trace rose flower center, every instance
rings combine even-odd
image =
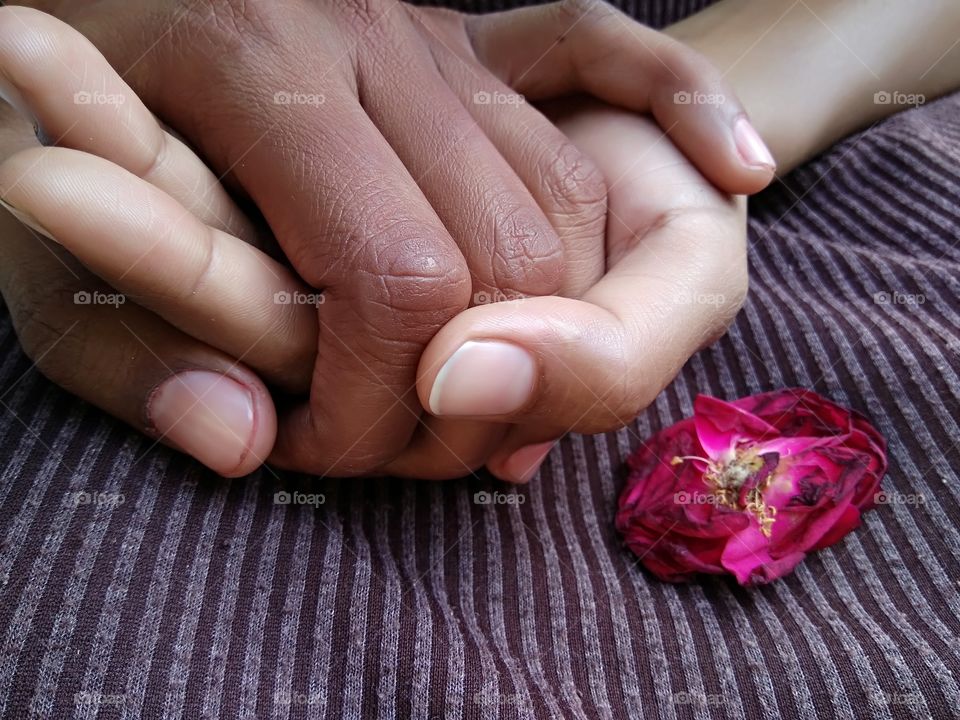
[[[748,512],[756,518],[761,533],[766,537],[770,537],[776,517],[777,508],[766,503],[763,495],[775,474],[779,460],[778,454],[772,453],[761,455],[753,448],[738,448],[731,459],[725,462],[694,456],[674,456],[671,461],[673,465],[692,460],[703,462],[706,466],[703,477],[716,500],[717,504],[735,510]],[[760,480],[745,493],[741,492],[744,485],[764,469],[768,470]]]

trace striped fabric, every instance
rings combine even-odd
[[[431,718],[960,718],[960,488],[956,445],[960,435],[960,248],[960,99],[958,95],[900,115],[837,146],[752,203],[750,224],[752,287],[749,301],[728,336],[691,360],[679,378],[633,426],[616,434],[567,438],[550,456],[538,480],[500,503],[479,504],[476,492],[510,492],[485,476],[444,484],[377,481],[320,482],[262,471],[243,481],[222,481],[60,391],[38,375],[20,351],[6,315],[0,322],[0,718]],[[717,577],[686,586],[663,585],[646,574],[617,540],[612,521],[625,458],[646,436],[690,413],[696,392],[732,397],[792,385],[807,386],[869,415],[890,442],[889,502],[867,516],[864,527],[775,584],[748,591]],[[705,3],[674,1],[632,8],[641,19],[659,25]]]

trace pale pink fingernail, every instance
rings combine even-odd
[[[248,388],[223,374],[205,371],[186,371],[170,377],[157,387],[149,397],[147,412],[149,421],[158,433],[207,466],[223,475],[238,467],[247,455],[255,430],[256,417],[253,396]]]
[[[776,168],[776,163],[771,153],[757,131],[745,116],[740,116],[734,126],[734,136],[737,149],[744,163],[749,166],[753,167]]]
[[[489,416],[510,414],[524,406],[533,392],[536,376],[536,362],[530,353],[515,344],[499,341],[467,341],[446,361],[434,381],[429,400],[430,411],[437,416]]]
[[[508,480],[518,483],[528,483],[539,469],[542,463],[557,441],[549,441],[544,443],[529,445],[516,450],[504,463],[504,470]]]

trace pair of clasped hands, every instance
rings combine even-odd
[[[392,0],[251,1],[105,0],[0,8],[0,89],[10,104],[0,126],[0,195],[6,208],[0,228],[0,285],[25,352],[52,381],[227,477],[248,474],[264,464],[326,476],[386,475],[439,479],[460,477],[484,466],[503,481],[527,482],[565,431],[593,433],[621,428],[647,406],[694,353],[725,330],[746,294],[745,205],[741,196],[766,187],[775,172],[772,157],[719,72],[690,49],[601,3],[578,0],[482,16],[415,7]]]

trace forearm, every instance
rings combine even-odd
[[[696,48],[714,62],[734,86],[783,173],[852,132],[912,104],[919,95],[928,101],[960,86],[960,4],[955,0],[923,0],[906,4],[897,0],[725,0],[667,29],[668,34]]]

